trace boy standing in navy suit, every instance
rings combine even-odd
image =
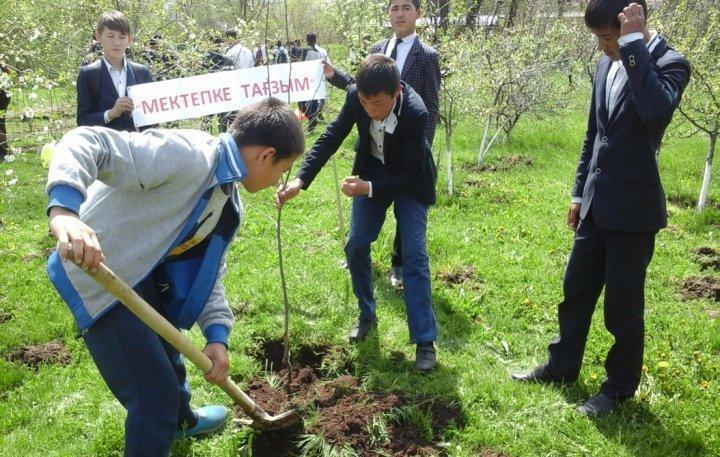
[[[419,38],[416,31],[416,21],[421,17],[421,0],[388,0],[388,19],[393,31],[393,36],[374,44],[369,52],[383,54],[395,61],[401,76],[401,80],[413,88],[422,99],[428,112],[428,119],[426,131],[426,137],[432,150],[436,127],[440,121],[439,106],[439,95],[441,84],[441,77],[438,52]],[[390,282],[394,287],[401,288],[403,283],[402,260],[402,244],[399,230],[396,230],[391,259]],[[351,76],[333,66],[326,60],[324,68],[327,81],[336,87],[346,89],[355,81]]]
[[[604,315],[606,327],[615,339],[605,361],[607,377],[597,394],[579,407],[578,411],[589,416],[604,415],[616,409],[618,403],[632,397],[640,383],[644,348],[644,290],[646,271],[653,255],[655,236],[667,223],[664,192],[660,180],[656,157],[664,132],[671,120],[690,78],[690,66],[684,58],[669,46],[665,38],[647,29],[645,0],[591,0],[585,11],[585,21],[606,56],[599,63],[595,76],[587,131],[577,169],[567,223],[576,233],[564,280],[564,299],[559,306],[559,335],[549,346],[549,361],[527,373],[513,374],[513,379],[526,382],[569,383],[578,379],[592,315],[601,291],[605,289]]]
[[[348,240],[345,249],[354,292],[358,300],[360,317],[348,335],[351,342],[362,341],[377,324],[371,267],[370,246],[377,238],[383,225],[388,208],[393,205],[403,245],[405,276],[404,294],[411,340],[417,345],[415,368],[426,373],[436,366],[436,356],[433,343],[438,335],[432,306],[426,234],[428,209],[436,201],[435,186],[436,170],[426,135],[428,112],[420,96],[409,86],[401,82],[397,66],[391,58],[373,53],[362,62],[356,76],[357,83],[348,89],[345,103],[338,117],[315,143],[305,159],[296,178],[278,191],[278,203],[283,204],[309,186],[323,166],[338,149],[353,128],[357,125],[358,137],[352,175],[342,181],[342,192],[353,199]]]
[[[125,51],[133,42],[129,22],[123,13],[116,11],[103,13],[99,18],[95,34],[95,38],[102,48],[103,58],[93,63],[80,68],[77,83],[77,126],[103,126],[119,130],[132,131],[136,130],[131,114],[134,107],[132,101],[127,95],[127,87],[153,81],[148,67],[126,60]]]

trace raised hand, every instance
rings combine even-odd
[[[620,31],[621,37],[632,33],[639,32],[645,34],[646,30],[646,21],[643,7],[636,3],[632,3],[624,8],[622,12],[617,15],[621,26]]]

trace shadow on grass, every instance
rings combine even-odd
[[[702,436],[698,434],[692,434],[674,425],[671,426],[665,423],[649,409],[647,403],[631,399],[620,405],[617,411],[605,417],[589,419],[600,433],[604,435],[608,441],[613,441],[626,448],[630,455],[643,457],[668,456],[704,456],[709,455]],[[578,383],[568,386],[562,387],[561,391],[567,402],[574,407],[581,404],[593,394],[586,386]]]

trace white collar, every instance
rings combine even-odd
[[[123,55],[122,68],[119,69],[119,70],[112,66],[105,56],[103,56],[103,60],[109,70],[114,70],[122,72],[122,71],[126,69],[126,59]]]
[[[401,45],[402,44],[409,43],[413,43],[417,37],[417,32],[413,32],[412,34],[405,37],[401,39],[402,41]],[[395,35],[394,33],[393,38],[397,42],[398,38],[396,34]]]

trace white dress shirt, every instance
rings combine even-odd
[[[373,156],[385,164],[384,152],[383,150],[385,133],[393,134],[398,123],[398,120],[395,111],[398,101],[402,104],[402,94],[400,94],[388,116],[381,121],[372,120],[369,127],[371,138],[370,147],[370,151]],[[368,198],[372,198],[372,182],[369,182],[369,189]]]
[[[125,97],[127,94],[127,63],[125,58],[123,58],[121,69],[117,69],[111,65],[107,59],[103,56],[103,61],[106,66],[119,97]],[[109,111],[111,110],[106,110],[104,114],[104,120],[106,124],[110,122]]]
[[[395,62],[400,74],[402,75],[403,68],[407,57],[417,36],[417,32],[415,32],[407,37],[401,38],[402,42],[398,45],[396,58]],[[389,41],[386,48],[385,56],[390,57],[393,48],[397,39],[396,35],[394,35]]]

